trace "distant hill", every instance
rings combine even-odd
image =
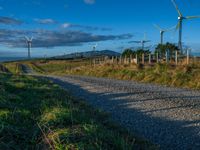
[[[89,58],[94,57],[107,56],[109,57],[116,56],[114,57],[122,55],[120,53],[109,50],[103,50],[101,51],[91,51],[85,52],[73,53],[65,55],[53,57],[51,58],[58,59],[67,59],[82,58]]]
[[[193,51],[192,56],[195,56],[200,57],[200,53],[198,52],[194,52]]]
[[[28,59],[25,57],[0,57],[0,62],[5,62],[16,61]]]

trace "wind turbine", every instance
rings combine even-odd
[[[92,48],[94,52],[95,52],[98,45],[97,42]]]
[[[175,1],[176,0],[172,0],[172,2],[174,5],[178,13],[178,23],[176,29],[178,30],[179,28],[179,37],[178,46],[182,54],[182,26],[183,20],[187,20],[192,19],[200,18],[200,16],[186,16],[186,17],[182,15],[181,11],[179,10],[178,6]]]
[[[145,43],[151,42],[149,41],[151,40],[146,40],[146,34],[144,32],[144,39],[140,41],[131,41],[128,43],[137,43],[142,45],[142,47],[140,47],[144,50]]]
[[[98,45],[97,42],[95,45],[89,44],[90,47],[91,45],[92,51],[90,53],[90,57],[93,57],[91,56],[96,54],[95,53],[96,49]]]
[[[30,53],[32,44],[33,37],[29,38],[26,36],[24,37],[27,43],[28,47],[28,59],[32,58],[31,57]]]
[[[159,26],[155,24],[154,23],[155,28],[157,28],[160,32],[160,44],[163,44],[164,33],[172,30],[175,29],[175,26],[169,29],[164,29]]]

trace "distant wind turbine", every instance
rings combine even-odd
[[[95,52],[98,45],[97,42],[92,48],[94,52]]]
[[[24,37],[27,43],[28,49],[28,59],[32,58],[31,57],[31,54],[30,54],[32,43],[33,37],[29,38],[26,36]]]
[[[144,50],[145,43],[147,43],[151,41],[146,39],[146,34],[144,32],[144,39],[140,41],[131,41],[128,43],[136,43],[141,44],[142,47],[140,47]]]
[[[182,54],[182,26],[183,20],[187,20],[192,19],[200,18],[200,16],[188,16],[184,17],[179,9],[177,4],[176,4],[175,0],[172,0],[172,2],[174,5],[178,13],[178,23],[176,29],[178,30],[179,28],[179,37],[178,46],[181,51]]]
[[[164,33],[172,30],[176,28],[176,26],[173,27],[168,29],[164,29],[159,26],[156,24],[154,24],[155,28],[157,28],[160,32],[160,44],[163,44],[164,34]]]

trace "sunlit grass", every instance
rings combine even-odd
[[[85,103],[75,99],[69,95],[70,94],[63,90],[58,86],[46,80],[36,78],[29,76],[12,75],[0,74],[0,149],[78,149],[119,149],[134,149],[135,147],[143,149],[152,149],[156,148],[149,143],[138,138],[135,138],[126,131],[110,121],[108,114],[102,112],[102,111],[93,109]]]
[[[152,83],[170,86],[189,88],[196,89],[200,89],[200,64],[196,63],[191,64],[187,65],[176,66],[168,64],[156,64],[153,66],[147,66],[149,65],[144,66],[140,64],[135,66],[134,64],[130,65],[108,64],[95,65],[91,65],[88,60],[58,60],[44,61],[39,61],[27,62],[23,62],[31,67],[34,71],[42,74],[55,75],[80,75],[100,77],[104,77],[117,79],[130,80],[148,83]],[[13,69],[13,63],[9,64],[5,64],[11,73]],[[19,69],[18,74],[21,73]],[[11,65],[11,70],[10,68]]]
[[[63,75],[83,75],[88,76],[103,77],[119,79],[128,80],[138,81],[146,83],[151,83],[164,85],[171,86],[189,88],[196,89],[200,89],[200,64],[196,63],[188,65],[182,65],[176,66],[168,64],[156,64],[153,66],[144,66],[140,64],[138,65],[133,65],[135,64],[130,65],[108,64],[106,64],[91,66],[91,64],[86,64],[88,65],[81,63],[77,64],[73,62],[69,61],[63,62],[65,61],[59,61],[59,63],[56,61],[50,61],[49,63],[45,64],[41,64],[38,62],[36,64],[42,68],[48,68],[46,74]],[[67,65],[74,66],[69,69],[68,67],[63,68],[58,66],[64,66],[62,65],[69,66]]]

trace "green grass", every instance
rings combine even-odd
[[[199,64],[194,64],[182,66],[176,66],[165,64],[157,64],[153,66],[146,66],[142,67],[141,65],[124,65],[110,64],[98,65],[92,66],[88,64],[89,65],[85,65],[74,67],[71,69],[64,69],[60,68],[59,71],[54,71],[56,70],[52,69],[52,73],[51,71],[43,72],[46,74],[67,75],[83,75],[87,76],[104,77],[117,79],[137,81],[147,83],[151,83],[164,85],[177,87],[181,87],[195,89],[200,89],[200,68]],[[48,64],[49,68],[57,68],[54,61],[54,65],[51,66],[51,63]]]
[[[30,67],[39,73],[60,74],[66,73],[64,72],[67,70],[71,70],[78,67],[84,66],[88,66],[89,64],[89,60],[85,59],[79,59],[77,60],[62,60],[50,61],[52,60],[45,61],[39,60],[41,61],[26,62]]]
[[[0,74],[0,149],[46,149],[71,150],[79,149],[81,150],[106,149],[110,150],[121,149],[127,150],[136,148],[147,149],[155,149],[155,147],[145,141],[135,137],[110,121],[108,114],[102,112],[94,109],[82,102],[71,97],[70,94],[63,90],[58,86],[49,81],[28,76]]]
[[[62,62],[57,63],[57,61],[51,61],[45,65],[41,65],[40,63],[37,63],[38,66],[46,68],[45,66],[47,65],[50,70],[49,70],[43,73],[45,74],[66,75],[83,75],[88,76],[103,77],[119,79],[126,80],[130,80],[142,82],[147,83],[151,83],[170,86],[177,87],[196,89],[199,90],[200,88],[200,64],[196,63],[196,64],[185,65],[179,66],[175,66],[168,64],[157,64],[153,66],[149,66],[135,65],[134,64],[130,65],[126,65],[108,64],[91,66],[90,64],[85,65],[81,65],[81,62],[78,66],[76,63],[70,62],[62,64]],[[65,64],[66,66],[69,65],[73,65],[73,67],[69,69],[67,67],[63,69],[58,67],[63,65]],[[53,64],[55,65],[50,65]]]
[[[176,87],[188,88],[195,89],[200,89],[200,64],[196,63],[196,64],[185,65],[181,66],[175,66],[167,64],[157,64],[153,66],[131,65],[124,65],[110,64],[98,65],[92,66],[88,60],[68,60],[70,61],[64,60],[53,60],[45,62],[41,61],[26,62],[22,62],[29,65],[36,72],[43,74],[58,75],[80,75],[111,78],[117,79],[137,81],[147,83],[151,83]],[[7,64],[8,70],[12,64]],[[11,66],[10,72],[14,72]]]
[[[11,63],[7,63],[1,64],[6,68],[7,68],[10,73],[15,74],[19,74],[23,73],[21,65],[22,64],[17,62],[13,62]]]

